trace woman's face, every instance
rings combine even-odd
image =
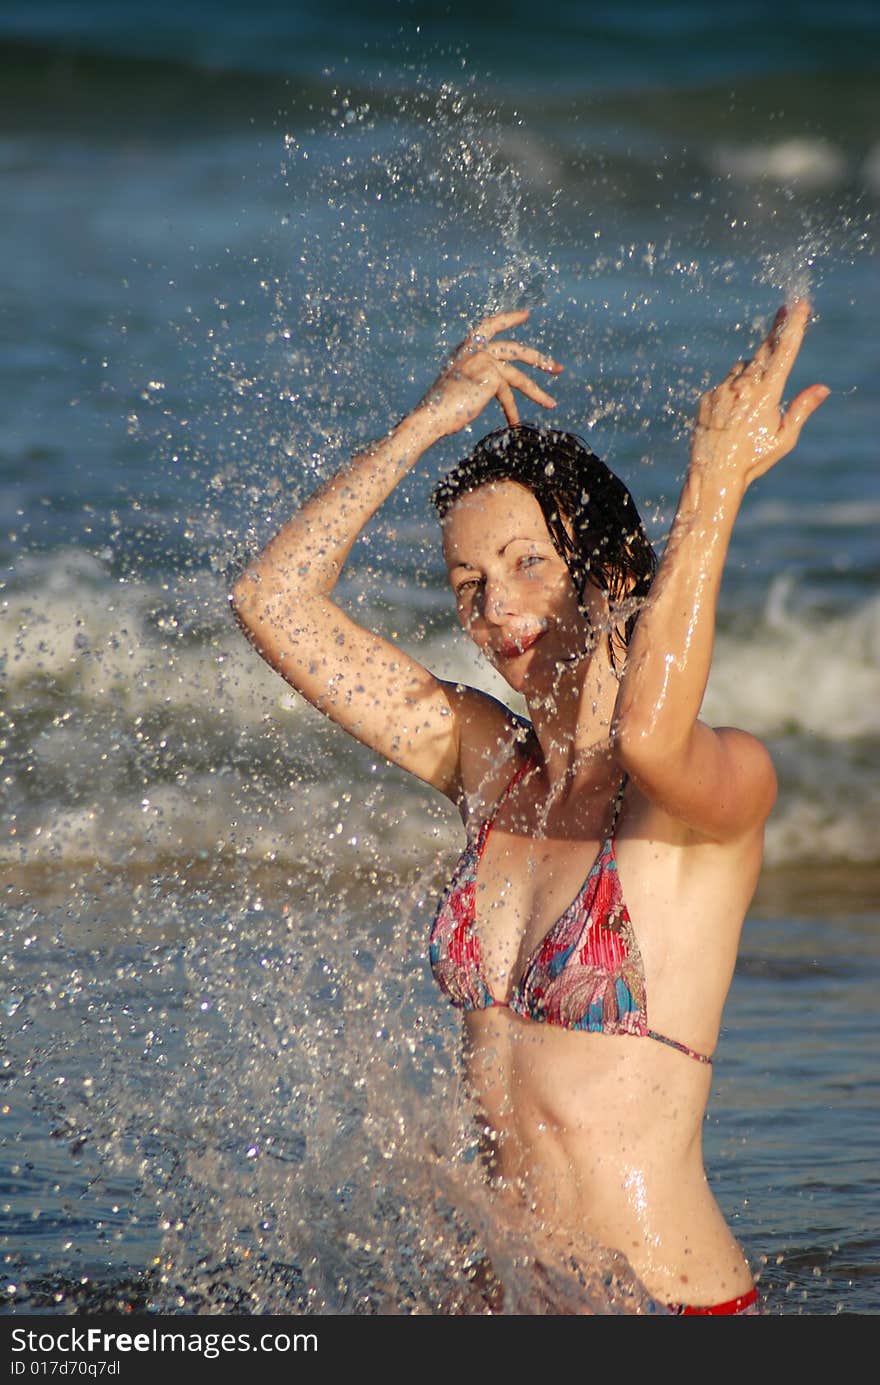
[[[562,667],[571,665],[593,650],[597,632],[607,625],[608,607],[601,593],[588,582],[584,597],[587,613],[581,611],[569,569],[552,542],[539,504],[530,490],[512,481],[490,482],[459,498],[443,519],[443,549],[461,623],[474,642],[512,687],[521,692],[532,682],[557,681]]]

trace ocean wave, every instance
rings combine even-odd
[[[225,588],[216,573],[204,572],[151,581],[116,579],[105,561],[80,549],[21,559],[16,587],[7,589],[0,632],[0,657],[5,667],[9,709],[54,712],[62,705],[134,718],[158,711],[244,727],[276,719],[281,726],[312,714],[299,697],[249,649],[230,612]],[[833,742],[880,736],[880,597],[871,596],[835,614],[795,605],[795,583],[788,575],[769,584],[761,609],[747,628],[719,632],[703,714],[714,724],[741,724],[759,735],[776,736],[793,731]],[[503,698],[508,691],[499,676],[483,662],[460,631],[447,628],[426,637],[411,629],[413,616],[439,608],[444,594],[422,590],[417,603],[391,585],[382,589],[382,606],[392,605],[403,645],[437,675],[466,682]],[[362,618],[386,622],[361,599]]]
[[[7,593],[0,642],[6,677],[8,806],[14,829],[3,859],[21,864],[99,860],[118,863],[172,857],[248,856],[300,865],[329,843],[344,856],[413,861],[434,838],[450,848],[461,830],[444,801],[432,817],[421,789],[394,770],[388,789],[384,767],[327,724],[252,651],[234,623],[216,573],[141,582],[115,580],[102,559],[75,550],[22,560],[23,586]],[[880,731],[880,596],[823,620],[792,607],[792,586],[772,586],[752,627],[719,634],[703,715],[713,724],[740,725],[765,739],[779,766],[780,800],[767,833],[768,861],[776,865],[809,858],[819,839],[827,860],[877,861],[880,792],[875,769]],[[402,626],[401,643],[436,673],[504,697],[505,687],[460,632],[438,631],[421,637],[412,626],[413,612],[402,602],[393,619]]]
[[[62,888],[72,872],[121,871],[136,879],[147,875],[185,889],[205,888],[234,871],[265,871],[265,889],[285,889],[300,905],[319,904],[330,893],[351,905],[368,906],[379,878],[391,878],[405,891],[419,880],[433,881],[434,894],[463,842],[462,827],[452,806],[377,766],[375,772],[351,764],[330,768],[323,783],[290,781],[285,785],[268,779],[256,786],[243,775],[228,772],[188,774],[180,785],[149,783],[129,788],[117,780],[111,758],[102,778],[83,768],[76,800],[32,803],[7,817],[12,829],[0,848],[7,884],[15,880],[24,888],[48,869],[51,888]],[[841,866],[880,867],[880,789],[874,769],[855,765],[844,755],[817,754],[807,742],[796,748],[770,746],[780,772],[780,794],[765,835],[765,864],[768,869],[802,866],[816,872]]]
[[[770,584],[762,616],[747,635],[718,635],[702,714],[714,725],[742,725],[758,735],[770,738],[792,733],[834,743],[880,737],[880,597],[870,597],[851,609],[836,615],[792,608],[793,582],[786,578]]]

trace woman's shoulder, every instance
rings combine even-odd
[[[460,726],[459,775],[460,783],[459,808],[466,824],[482,820],[491,815],[512,781],[538,754],[538,742],[530,722],[487,693],[458,684],[452,687],[451,692],[457,702]]]

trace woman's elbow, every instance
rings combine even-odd
[[[251,639],[257,640],[260,635],[268,632],[279,623],[280,613],[285,606],[284,593],[280,592],[259,568],[250,566],[233,583],[228,595],[230,609],[238,624]]]
[[[233,584],[228,594],[228,603],[233,616],[246,629],[251,628],[255,619],[260,587],[259,577],[252,569],[248,569],[239,576]]]

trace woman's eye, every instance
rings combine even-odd
[[[456,595],[461,596],[466,595],[469,591],[474,590],[480,585],[481,579],[477,578],[465,579],[465,580],[457,585],[456,590]]]
[[[528,554],[523,557],[520,562],[520,566],[523,568],[530,568],[544,561],[542,555],[538,554]]]

